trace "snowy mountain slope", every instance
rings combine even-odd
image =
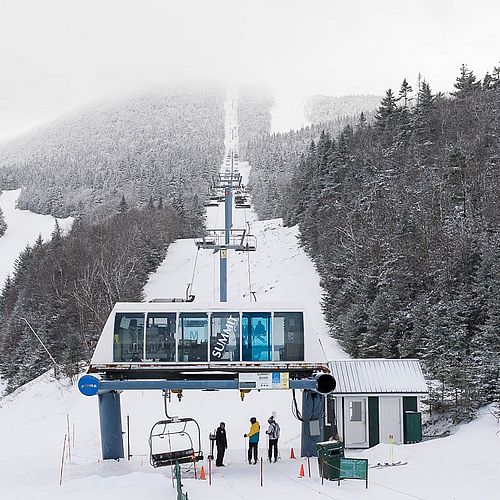
[[[55,226],[55,218],[49,215],[42,215],[31,212],[27,210],[18,210],[16,207],[16,202],[21,192],[21,189],[10,191],[4,191],[0,196],[0,206],[3,211],[7,225],[7,230],[3,237],[0,238],[0,287],[2,287],[7,276],[13,272],[14,263],[19,254],[28,244],[32,245],[40,234],[46,242],[50,238]],[[65,219],[58,219],[60,226],[63,231],[69,230],[74,219],[70,217]]]

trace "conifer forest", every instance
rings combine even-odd
[[[282,218],[286,226],[300,225],[300,241],[318,268],[324,293],[322,305],[332,335],[352,357],[421,358],[431,385],[429,402],[435,411],[451,411],[458,422],[472,417],[479,406],[500,399],[500,209],[498,191],[500,180],[500,67],[480,79],[464,64],[450,95],[433,92],[431,84],[422,79],[414,90],[405,79],[398,90],[388,90],[376,110],[369,107],[374,97],[330,101],[322,96],[308,103],[312,126],[288,133],[270,134],[272,99],[267,92],[244,92],[239,101],[240,155],[252,165],[249,189],[260,218]],[[199,90],[146,93],[78,110],[5,145],[0,150],[0,189],[23,189],[18,206],[39,213],[76,217],[71,231],[65,236],[56,225],[50,243],[40,240],[21,254],[0,295],[0,372],[12,390],[53,366],[40,345],[32,340],[25,318],[42,333],[64,373],[74,376],[89,358],[109,311],[116,301],[140,301],[147,277],[161,263],[172,240],[201,233],[204,222],[203,202],[224,150],[223,90]],[[0,238],[5,231],[5,222],[0,211]]]
[[[269,135],[250,145],[248,156],[253,166],[251,188],[257,210],[262,217],[282,217],[286,225],[299,224],[301,241],[319,271],[324,292],[323,307],[332,334],[352,357],[422,358],[429,379],[434,380],[430,393],[431,408],[452,412],[456,420],[470,418],[479,406],[500,399],[500,209],[498,193],[500,182],[500,68],[496,67],[481,80],[465,65],[461,68],[451,95],[434,94],[430,82],[421,81],[419,88],[412,89],[405,79],[398,91],[388,90],[372,120],[360,113],[354,125],[348,124],[338,133],[332,121],[323,127],[313,126],[292,133]]]

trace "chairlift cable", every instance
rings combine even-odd
[[[216,301],[217,287],[217,257],[218,253],[214,253],[213,256],[213,271],[214,269],[213,276],[213,299],[214,303]],[[218,225],[219,211],[220,206],[218,202],[217,204],[215,222],[215,226],[217,229]]]
[[[173,456],[172,452],[171,439],[170,433],[169,431],[168,436],[169,446],[170,456]],[[174,488],[174,465],[172,461],[171,466],[172,485]]]
[[[171,418],[168,414],[167,407],[167,397],[166,392],[165,390],[163,394],[164,398],[164,408],[165,414],[168,419],[172,419]],[[168,432],[168,436],[169,446],[170,456],[172,456],[172,449],[170,432]],[[174,469],[173,462],[171,465],[172,485],[174,488],[174,480],[173,475]],[[165,425],[164,430],[166,427]]]
[[[57,370],[61,371],[61,368],[52,355],[44,343],[36,332],[26,318],[22,317],[20,319],[24,321],[28,326],[29,328],[33,333],[48,355],[50,359],[56,368]]]
[[[250,256],[250,252],[246,251],[247,257],[247,269],[248,279],[249,293],[249,297],[250,303],[252,300],[252,286],[251,275]]]
[[[246,251],[247,257],[247,269],[248,279],[249,295],[249,299],[251,303],[252,301],[252,293],[253,295],[252,288],[251,274],[250,257],[250,252]],[[248,229],[249,234],[250,232],[250,225],[247,220],[247,210],[245,207],[244,212],[245,224]]]
[[[191,295],[193,294],[193,287],[195,275],[197,264],[198,256],[200,248],[198,247],[197,246],[197,251],[195,257],[194,265],[193,268],[192,277],[188,287],[188,290]]]
[[[311,416],[307,419],[303,417],[298,407],[295,394],[295,389],[292,389],[292,413],[295,418],[300,421],[305,423],[321,419],[323,411],[323,406],[322,399],[318,398],[319,402],[314,404],[311,412]]]

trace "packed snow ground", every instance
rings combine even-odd
[[[290,414],[291,396],[288,391],[250,392],[242,402],[237,391],[186,391],[181,403],[174,399],[169,406],[169,414],[195,417],[200,425],[205,456],[209,454],[208,435],[221,420],[226,421],[229,447],[225,462],[227,467],[214,469],[212,485],[205,481],[193,479],[193,470],[184,470],[183,482],[191,500],[273,499],[301,498],[311,500],[323,498],[385,500],[412,498],[434,500],[497,499],[500,486],[500,439],[497,420],[485,409],[478,420],[461,427],[454,436],[413,445],[395,445],[394,460],[409,461],[407,466],[370,470],[368,491],[362,481],[344,481],[340,487],[327,481],[321,486],[316,460],[311,460],[311,478],[307,477],[307,461],[289,459],[291,447],[298,454],[300,442],[300,423]],[[0,482],[2,499],[134,500],[138,497],[154,500],[177,498],[172,484],[170,468],[152,469],[148,459],[148,435],[153,424],[164,417],[161,393],[153,391],[129,391],[122,394],[123,430],[127,414],[130,418],[130,436],[124,435],[125,450],[130,439],[131,460],[101,462],[97,397],[83,397],[75,386],[66,381],[56,381],[48,373],[0,400]],[[256,292],[257,300],[286,300],[303,304],[321,319],[320,309],[321,287],[313,265],[297,244],[297,228],[283,228],[280,220],[257,221],[253,211],[239,210],[235,218],[235,228],[250,223],[251,231],[258,239],[258,251],[250,255],[251,280],[248,284],[248,255],[229,253],[229,300],[250,300],[249,290]],[[193,274],[196,249],[193,240],[179,240],[170,246],[166,259],[144,289],[147,297],[183,296]],[[263,426],[273,411],[283,431],[280,441],[281,460],[274,464],[264,463],[264,486],[260,486],[259,468],[246,463],[244,434],[248,429],[249,417],[256,416]],[[218,256],[200,250],[194,276],[193,291],[200,301],[218,299]],[[346,356],[336,344],[326,337],[326,326],[322,319],[308,335],[321,338],[328,357],[335,358]],[[387,445],[380,445],[366,451],[348,451],[347,456],[366,458],[372,463],[389,461],[390,452]],[[222,227],[223,208],[208,208],[207,227]],[[71,457],[66,453],[63,481],[59,486],[63,441],[68,429],[71,439]],[[298,478],[300,464],[305,464],[306,478]],[[263,436],[259,452],[265,456],[266,441]],[[239,166],[244,175],[248,175],[248,164]],[[37,236],[40,227],[32,222]],[[206,459],[201,465],[208,469]]]
[[[0,239],[0,287],[2,287],[8,275],[12,274],[14,267],[14,263],[20,253],[28,244],[33,245],[40,234],[45,241],[50,240],[51,234],[55,227],[55,218],[49,215],[42,215],[31,212],[27,210],[20,210],[16,208],[16,203],[21,191],[19,188],[18,190],[4,191],[0,196],[0,206],[2,209],[7,226],[6,232]],[[64,232],[70,228],[73,220],[71,217],[64,219],[58,219],[61,228]]]
[[[193,470],[186,470],[182,479],[190,500],[283,499],[287,498],[357,500],[361,498],[372,500],[412,499],[441,500],[497,499],[500,485],[500,439],[496,419],[485,409],[477,420],[461,427],[455,435],[418,444],[395,446],[394,460],[408,461],[408,465],[386,469],[370,469],[368,491],[362,481],[344,481],[341,486],[327,481],[321,486],[316,460],[311,460],[311,478],[307,478],[307,460],[289,460],[290,447],[298,451],[300,427],[289,411],[290,398],[275,392],[250,393],[242,403],[236,391],[202,392],[187,392],[181,403],[174,399],[168,408],[171,414],[196,417],[202,429],[204,452],[208,454],[208,434],[222,418],[227,423],[229,447],[224,468],[215,468],[211,487],[206,481],[193,479]],[[0,482],[3,500],[36,499],[107,500],[111,499],[134,500],[139,496],[150,500],[175,499],[176,493],[172,486],[170,468],[154,469],[148,464],[148,433],[153,423],[164,417],[162,397],[158,392],[127,392],[122,394],[123,429],[126,415],[130,415],[132,460],[100,462],[100,447],[97,398],[82,396],[74,386],[54,381],[48,373],[0,400]],[[247,431],[248,417],[255,414],[263,425],[267,416],[274,410],[284,432],[280,441],[281,460],[276,464],[264,463],[264,486],[260,487],[259,468],[246,464],[243,433]],[[388,462],[390,454],[388,445],[380,445],[368,451],[348,451],[348,456],[366,458],[372,463]],[[64,467],[63,485],[59,486],[61,455],[68,414],[71,439],[71,461],[67,460]],[[298,478],[300,464],[305,464],[306,478]],[[261,439],[260,453],[265,454],[265,439]]]

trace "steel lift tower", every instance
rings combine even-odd
[[[227,272],[228,250],[247,252],[256,250],[256,240],[255,236],[248,234],[246,229],[232,229],[233,194],[235,190],[241,188],[241,175],[234,167],[235,155],[232,149],[228,156],[230,163],[230,168],[224,172],[220,172],[213,180],[213,189],[224,190],[224,206],[225,222],[224,229],[208,229],[203,236],[195,240],[196,246],[200,249],[208,249],[213,251],[214,253],[219,252],[220,258],[220,302],[227,302]]]

